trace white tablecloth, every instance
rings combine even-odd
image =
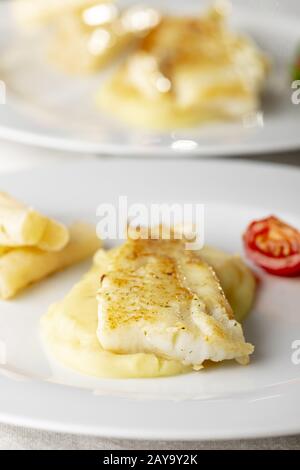
[[[267,439],[229,441],[189,442],[139,441],[110,439],[55,433],[45,432],[10,426],[0,424],[0,450],[6,449],[17,450],[25,449],[30,450],[135,450],[206,450],[223,449],[256,450],[254,449],[273,450],[277,449],[286,450],[300,449],[300,436],[283,437]]]
[[[164,442],[134,441],[99,438],[47,432],[12,426],[0,423],[0,450],[13,449],[67,449],[124,450],[134,450],[138,449],[159,450],[189,449],[193,450],[210,449],[300,449],[300,436],[283,437],[268,439],[211,442]],[[8,172],[50,164],[54,162],[77,160],[84,158],[88,160],[96,158],[95,156],[84,156],[77,154],[72,154],[32,148],[19,145],[0,142],[0,173]],[[256,157],[257,160],[287,163],[300,166],[300,153],[291,155],[260,157]]]

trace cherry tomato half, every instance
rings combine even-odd
[[[274,275],[283,276],[295,276],[300,274],[300,231],[285,223],[273,215],[264,219],[252,222],[248,227],[243,237],[244,245],[247,256],[257,265]]]

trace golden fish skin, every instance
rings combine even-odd
[[[221,361],[227,359],[235,359],[241,363],[247,363],[249,355],[253,352],[253,346],[245,341],[241,325],[234,318],[233,313],[214,272],[196,253],[185,250],[184,245],[181,241],[130,239],[116,251],[107,272],[102,278],[101,287],[98,294],[98,338],[103,348],[120,354],[142,352],[151,352],[168,359],[174,359],[185,365],[191,365],[196,369],[201,368],[204,360]]]

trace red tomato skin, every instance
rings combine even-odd
[[[300,275],[300,255],[293,255],[290,265],[286,264],[288,260],[286,258],[278,259],[271,258],[256,251],[250,248],[245,245],[245,251],[248,258],[256,265],[260,267],[270,274],[277,276],[284,277],[295,277]],[[274,259],[274,267],[271,267],[271,263]]]
[[[257,248],[255,238],[258,233],[262,233],[263,231],[268,229],[268,225],[278,218],[271,216],[270,217],[260,220],[252,222],[248,227],[244,235],[243,234],[244,247],[247,257],[257,265],[272,275],[283,277],[294,277],[300,275],[300,251],[287,256],[277,257],[265,254]],[[261,228],[264,224],[266,228]],[[260,226],[260,230],[258,230],[258,226]]]

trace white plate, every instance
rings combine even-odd
[[[267,0],[254,7],[250,0],[234,0],[233,24],[241,31],[251,34],[273,60],[273,69],[267,87],[263,105],[263,112],[255,119],[248,119],[246,123],[234,123],[206,125],[190,130],[177,130],[162,133],[142,131],[127,127],[108,117],[96,109],[93,97],[103,78],[101,74],[87,78],[70,78],[60,73],[45,62],[41,48],[41,41],[25,39],[16,32],[9,14],[9,6],[3,1],[0,5],[0,35],[1,61],[0,76],[7,84],[7,106],[0,106],[0,137],[36,145],[75,151],[126,155],[139,154],[163,155],[188,153],[199,155],[251,154],[265,152],[296,149],[300,147],[299,119],[300,115],[299,106],[291,103],[290,65],[299,42],[299,6],[297,0],[291,0],[279,6],[276,0]],[[165,8],[180,11],[198,11],[199,7],[195,1],[176,2],[169,0],[164,3]],[[161,0],[153,0],[152,4],[161,6]],[[134,0],[121,0],[121,3],[130,3]]]
[[[228,363],[199,372],[170,378],[130,380],[99,379],[82,376],[59,365],[44,354],[38,335],[39,320],[50,304],[63,296],[87,268],[89,262],[62,272],[27,290],[15,300],[0,303],[0,341],[6,346],[7,356],[0,368],[0,421],[50,430],[129,438],[168,439],[226,439],[300,433],[300,366],[292,363],[292,341],[300,339],[299,291],[300,279],[281,279],[259,273],[260,286],[255,307],[245,324],[246,338],[255,344],[256,349],[250,365],[246,367]],[[133,161],[125,159],[55,166],[0,177],[0,188],[8,191],[48,213],[67,221],[73,218],[80,218],[96,222],[95,209],[100,202],[117,202],[118,194],[127,195],[129,202],[197,202],[206,204],[205,231],[207,241],[229,251],[242,253],[241,234],[251,219],[273,213],[300,227],[300,211],[297,196],[300,185],[300,171],[278,166],[213,161],[209,162],[192,161],[184,162]]]

